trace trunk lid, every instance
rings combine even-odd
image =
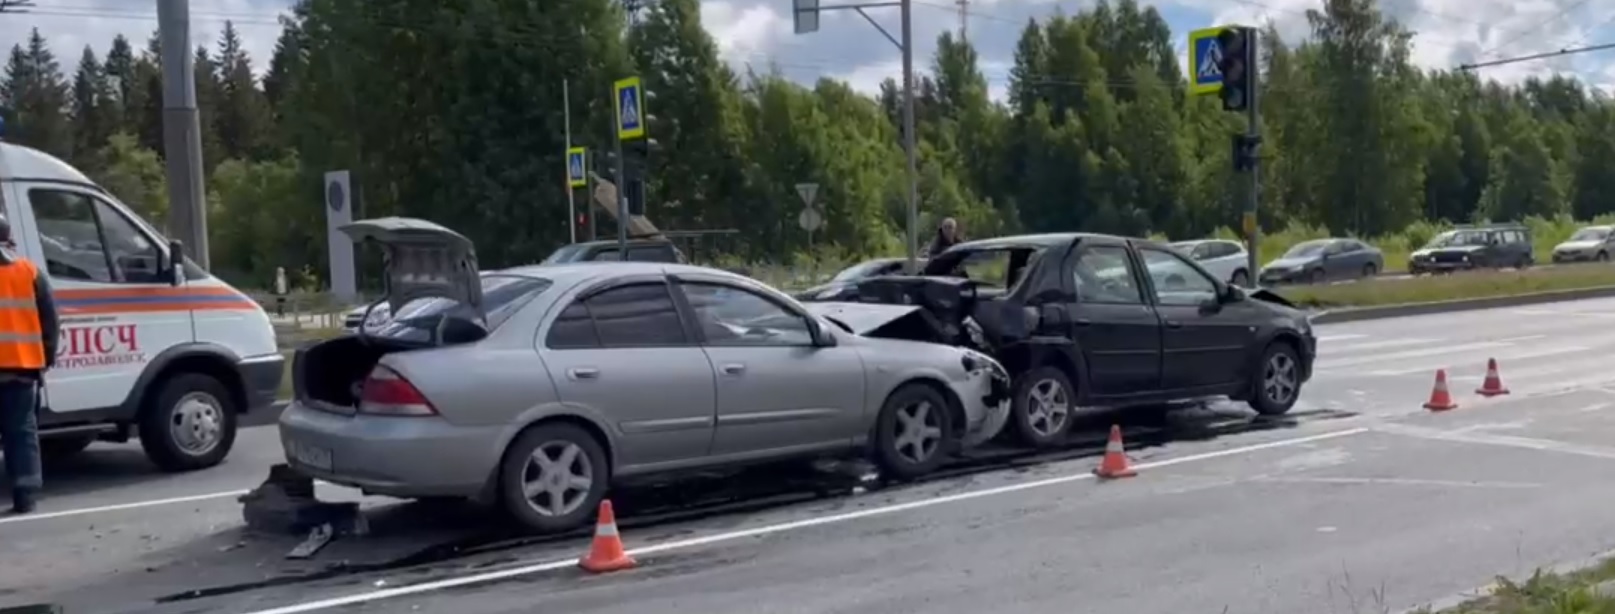
[[[473,243],[461,234],[432,222],[415,218],[388,217],[356,221],[338,228],[357,244],[373,242],[382,249],[384,256],[384,278],[386,298],[391,313],[397,314],[405,304],[421,299],[444,298],[467,305],[483,317],[482,286]]]

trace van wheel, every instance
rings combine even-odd
[[[39,441],[41,457],[44,462],[51,463],[68,460],[82,452],[96,439],[91,436],[77,436],[75,437],[58,437],[44,438]]]
[[[900,387],[889,396],[882,407],[877,427],[875,457],[883,472],[900,479],[913,479],[934,471],[944,460],[953,435],[953,426],[949,417],[949,403],[943,395],[927,384],[909,383]]]
[[[148,458],[165,471],[176,472],[196,470],[214,466],[221,462],[232,448],[236,437],[238,410],[227,387],[215,378],[199,373],[180,373],[169,378],[164,382],[153,402],[144,409],[139,424],[139,440]]]
[[[557,422],[530,428],[516,439],[507,450],[501,463],[499,490],[502,504],[510,516],[527,528],[543,533],[560,532],[581,526],[593,518],[600,500],[604,498],[610,479],[610,469],[602,445],[589,433],[575,425]]]
[[[1076,395],[1068,377],[1060,369],[1050,366],[1043,366],[1029,371],[1017,379],[1012,403],[1011,414],[1015,434],[1021,443],[1037,448],[1045,448],[1061,444],[1072,423]]]
[[[1287,413],[1298,400],[1301,384],[1301,367],[1295,351],[1289,343],[1276,341],[1269,344],[1263,354],[1259,366],[1252,375],[1250,405],[1258,413],[1265,416],[1277,416]]]

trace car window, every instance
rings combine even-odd
[[[29,191],[29,201],[34,213],[48,273],[54,278],[113,283],[167,283],[166,275],[162,270],[162,252],[156,241],[109,203],[87,194],[63,190],[35,189]]]
[[[591,261],[615,261],[619,260],[619,251],[615,248],[610,248],[608,249],[604,249],[594,253],[589,259]]]
[[[1190,257],[1198,261],[1210,259],[1216,257],[1215,252],[1215,244],[1209,243],[1202,243],[1195,246],[1190,253]]]
[[[1211,258],[1221,258],[1231,256],[1237,253],[1239,249],[1237,245],[1232,243],[1219,241],[1215,243],[1211,244]]]
[[[616,287],[584,299],[598,331],[601,347],[653,347],[688,344],[688,340],[680,318],[665,284],[659,283],[646,283]]]
[[[553,349],[581,349],[598,348],[601,344],[599,333],[586,303],[580,301],[573,303],[563,310],[551,325],[546,341],[546,346]]]
[[[1092,246],[1083,248],[1071,272],[1077,295],[1081,302],[1101,304],[1143,304],[1143,297],[1137,285],[1133,267],[1127,256],[1127,249],[1119,246]]]
[[[1217,286],[1213,280],[1194,268],[1178,255],[1162,250],[1151,248],[1140,248],[1139,252],[1152,278],[1158,303],[1167,306],[1198,306],[1208,300],[1217,299]]]
[[[714,345],[783,346],[807,346],[812,344],[812,336],[806,318],[755,292],[727,285],[690,282],[680,284],[695,313],[707,342]]]
[[[642,246],[638,247],[630,247],[627,253],[629,261],[650,262],[674,262],[673,250],[668,246]]]

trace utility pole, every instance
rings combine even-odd
[[[570,243],[577,243],[577,217],[575,197],[575,188],[572,184],[570,172],[572,144],[569,86],[569,79],[562,79],[563,98],[564,136],[567,154],[568,174],[567,191],[569,211],[567,219]]]
[[[793,0],[795,33],[806,34],[818,31],[821,12],[839,10],[852,10],[859,14],[899,49],[902,55],[904,98],[903,105],[904,144],[907,158],[907,181],[908,185],[906,271],[912,274],[917,273],[918,211],[918,176],[914,108],[915,102],[912,33],[912,0],[906,0],[821,6],[819,0]],[[900,7],[901,40],[892,36],[887,30],[866,13],[866,8]]]
[[[200,127],[196,99],[193,51],[190,38],[189,0],[157,0],[162,57],[164,109],[163,114],[164,152],[170,204],[168,230],[170,235],[184,242],[187,255],[205,270],[210,268]]]
[[[961,43],[968,42],[969,0],[955,0],[958,7],[959,29],[959,38]]]

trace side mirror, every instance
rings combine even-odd
[[[807,322],[814,347],[835,347],[837,344],[835,337],[827,330],[817,318],[808,318]]]
[[[168,246],[167,269],[166,273],[172,286],[181,286],[184,282],[183,270],[184,272],[185,253],[183,243],[177,240],[170,240]]]

